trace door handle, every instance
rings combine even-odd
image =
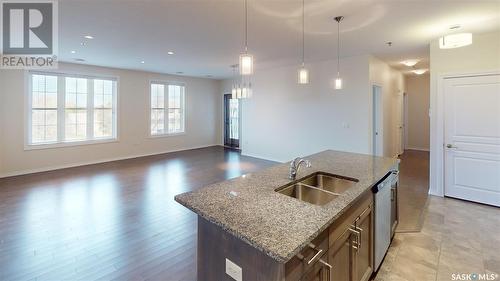
[[[447,144],[446,147],[450,149],[455,148],[455,149],[458,148],[458,147],[451,144]]]

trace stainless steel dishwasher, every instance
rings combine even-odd
[[[374,195],[374,226],[375,230],[374,233],[375,237],[374,250],[374,270],[377,271],[389,247],[391,241],[392,225],[392,189],[391,191],[394,176],[396,176],[395,172],[390,172],[382,178],[382,180],[372,188]]]

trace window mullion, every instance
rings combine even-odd
[[[94,80],[92,79],[87,79],[87,128],[86,126],[87,132],[87,138],[85,139],[89,140],[94,139],[94,129],[93,131],[94,123],[94,105],[93,107],[94,101],[94,86],[93,84]]]
[[[164,84],[164,94],[165,92],[164,99],[164,124],[165,132],[163,133],[167,134],[170,132],[169,123],[169,105],[170,93],[168,84]]]
[[[57,131],[57,142],[60,142],[64,141],[65,135],[65,81],[65,77],[61,76],[57,76]]]

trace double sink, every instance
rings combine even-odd
[[[357,179],[321,172],[317,172],[313,174],[283,187],[278,188],[276,192],[311,204],[320,205],[324,205],[338,197],[344,192],[357,183]]]

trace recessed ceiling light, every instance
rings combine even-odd
[[[74,54],[77,52],[74,50],[72,50],[71,53]]]
[[[207,78],[212,78],[214,76],[210,75],[206,75]]]
[[[86,46],[86,43],[85,42],[81,42],[80,45],[82,46]]]
[[[179,71],[175,73],[179,74],[183,74],[185,73],[181,71]]]
[[[85,35],[84,38],[89,39],[94,39],[94,37],[90,35]]]
[[[85,59],[79,58],[77,58],[73,60],[76,60],[74,61],[81,62],[85,62]]]
[[[453,25],[448,28],[452,30],[461,28],[461,25],[457,24],[455,25]]]
[[[401,64],[403,64],[407,66],[411,67],[417,64],[420,61],[417,59],[411,59],[409,60],[401,61]]]
[[[145,62],[146,61],[141,61],[141,64],[144,64]]]
[[[418,75],[421,75],[425,73],[426,71],[427,73],[427,69],[415,69],[417,70],[412,70],[412,72]]]
[[[169,55],[173,55],[175,53],[172,51],[168,51],[167,54]]]

